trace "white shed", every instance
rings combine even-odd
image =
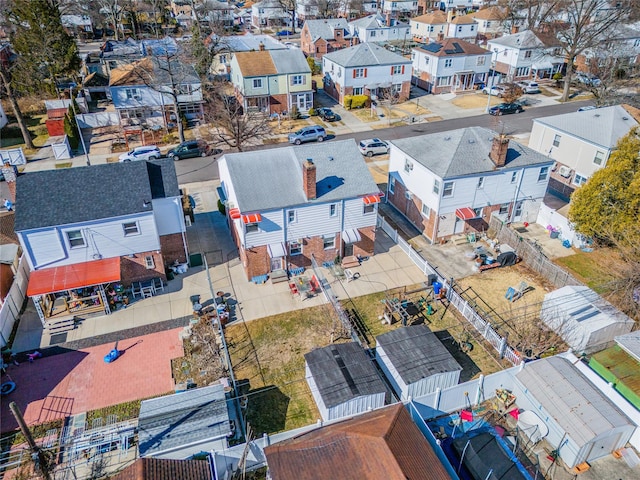
[[[411,397],[416,398],[434,392],[438,389],[442,389],[452,387],[458,383],[462,368],[444,346],[433,332],[425,324],[400,328],[376,337],[377,344],[376,351],[376,360],[401,400],[406,401]]]
[[[546,438],[569,468],[606,456],[625,445],[634,432],[635,426],[627,416],[608,398],[598,389],[566,358],[555,356],[524,364],[522,370],[517,373],[513,391],[517,398],[518,408],[535,411],[550,430]]]
[[[306,379],[323,420],[331,420],[346,416],[354,415],[384,406],[385,400],[389,396],[385,385],[372,360],[361,346],[352,342],[343,344],[337,344],[313,350],[305,355],[305,363]]]
[[[585,286],[566,286],[545,295],[541,311],[541,318],[545,324],[559,334],[568,345],[579,355],[583,353],[591,353],[604,349],[612,344],[616,336],[629,333],[633,327],[634,321],[600,296],[596,292]]]

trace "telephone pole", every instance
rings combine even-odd
[[[16,403],[12,401],[9,406],[11,411],[17,422],[22,433],[26,439],[32,454],[31,456],[35,467],[35,471],[40,473],[45,480],[52,480],[50,473],[49,457],[35,442],[29,428],[28,428],[20,410]]]

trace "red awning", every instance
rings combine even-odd
[[[464,207],[464,208],[457,209],[455,213],[456,217],[460,219],[465,221],[476,218],[477,216],[473,209],[472,209],[468,207]]]
[[[260,214],[258,213],[254,213],[250,214],[242,215],[242,219],[245,224],[254,223],[260,222],[262,219]]]
[[[230,218],[235,220],[241,218],[241,213],[239,209],[237,208],[233,208],[229,210],[229,214]]]
[[[363,197],[363,201],[365,205],[369,205],[377,203],[381,202],[380,201],[380,196],[378,195],[369,195],[365,197]]]
[[[31,272],[28,285],[27,295],[32,296],[79,288],[118,281],[121,279],[120,266],[120,257],[111,258],[80,263],[65,266],[48,268]]]

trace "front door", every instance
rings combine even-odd
[[[271,266],[270,271],[272,272],[276,270],[280,270],[284,269],[283,265],[284,263],[284,257],[274,257],[276,258],[271,258]]]
[[[522,213],[523,201],[517,201],[515,205],[512,222],[516,222],[521,220]]]
[[[456,217],[456,219],[454,229],[454,234],[459,234],[464,232],[464,230],[465,222],[459,218]]]
[[[306,94],[300,94],[298,95],[297,96],[297,106],[299,111],[303,111],[307,110]]]
[[[353,256],[354,250],[353,244],[345,244],[344,249],[344,257]]]

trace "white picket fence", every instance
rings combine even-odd
[[[117,112],[97,112],[99,113],[78,114],[76,117],[78,124],[81,128],[93,128],[111,126],[120,126],[120,120]]]
[[[13,283],[0,308],[0,346],[4,347],[7,343],[14,325],[17,320],[25,298],[29,275],[29,270],[25,256],[23,254],[19,260]]]
[[[508,345],[506,339],[498,334],[484,318],[477,312],[457,293],[450,286],[449,281],[445,278],[413,249],[383,217],[378,216],[378,225],[408,256],[417,267],[426,275],[436,274],[439,282],[446,286],[447,297],[451,305],[459,311],[463,316],[498,352],[501,358],[505,358],[514,365],[518,365],[522,362],[518,353]]]

